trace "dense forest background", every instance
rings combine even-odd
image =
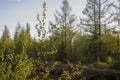
[[[14,37],[12,38],[11,38],[9,30],[6,24],[4,27],[4,30],[2,35],[0,39],[0,80],[120,80],[120,0],[117,0],[117,4],[109,0],[87,0],[87,3],[85,8],[83,11],[83,16],[78,19],[80,20],[77,20],[77,16],[73,14],[72,9],[67,0],[63,0],[62,2],[62,6],[60,7],[60,11],[56,10],[54,14],[55,20],[55,22],[50,21],[48,26],[46,26],[46,11],[47,7],[46,6],[46,2],[43,3],[43,14],[37,14],[36,17],[38,24],[34,25],[38,36],[36,37],[32,37],[30,33],[30,25],[28,22],[24,28],[19,23],[17,26],[14,33]],[[42,15],[42,18],[39,17]]]

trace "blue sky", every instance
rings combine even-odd
[[[31,26],[31,34],[34,36],[36,36],[35,28],[34,27],[37,22],[36,19],[36,15],[37,13],[41,14],[42,12],[42,5],[44,0],[0,0],[0,35],[1,37],[4,27],[4,25],[7,25],[10,31],[11,35],[13,35],[15,30],[15,28],[18,22],[20,22],[21,25],[25,26],[26,23],[29,22]],[[47,22],[52,21],[54,21],[54,16],[53,14],[57,8],[58,11],[62,3],[62,0],[46,0],[47,4]],[[73,11],[71,12],[73,13],[77,16],[79,17],[81,14],[81,13],[85,6],[86,2],[86,0],[68,0],[70,5],[71,5]]]

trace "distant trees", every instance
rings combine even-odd
[[[119,36],[120,32],[120,0],[117,0],[117,3],[115,4],[113,4],[114,9],[115,9],[114,21],[115,25],[114,24],[115,28],[113,30],[114,40],[112,52],[113,52],[113,57],[114,55],[115,60],[119,61],[120,59],[120,34]]]
[[[87,0],[86,8],[84,9],[83,14],[84,15],[86,15],[82,18],[81,19],[81,25],[85,26],[84,27],[84,30],[90,33],[91,37],[90,36],[90,41],[93,41],[91,42],[90,43],[89,48],[91,52],[89,53],[95,53],[93,54],[95,59],[99,58],[97,57],[102,58],[102,53],[103,53],[102,49],[102,45],[101,36],[105,33],[103,32],[106,28],[107,30],[107,26],[110,22],[111,24],[111,19],[113,15],[112,13],[109,13],[109,11],[111,7],[111,4],[113,4],[108,1],[110,0]]]
[[[13,43],[13,42],[10,36],[8,27],[7,27],[5,24],[4,29],[2,36],[0,40],[0,61],[3,62],[1,61],[6,60],[8,54],[10,54],[14,48]],[[11,51],[11,49],[12,49],[12,50]]]
[[[61,39],[61,44],[60,42],[61,48],[58,48],[62,50],[63,51],[57,50],[61,52],[59,53],[58,51],[58,53],[62,55],[63,53],[64,55],[65,56],[61,56],[61,58],[66,59],[68,55],[68,52],[71,56],[72,54],[72,41],[74,36],[76,32],[75,29],[76,31],[76,23],[75,25],[76,21],[76,16],[73,14],[71,14],[72,9],[71,8],[67,0],[63,0],[62,5],[62,7],[60,7],[61,12],[57,11],[56,11],[54,15],[55,15],[55,19],[56,29],[59,31],[57,31]],[[53,35],[55,35],[54,32]],[[57,34],[56,36],[58,36]]]
[[[26,29],[22,28],[20,24],[18,24],[18,28],[17,26],[16,31],[14,35],[15,47],[15,53],[20,54],[18,53],[29,51],[27,50],[30,46],[31,42],[30,27],[28,22],[26,25]]]
[[[9,34],[9,30],[7,26],[5,26],[4,29],[4,31],[0,41],[0,77],[1,75],[0,79],[3,80],[9,80],[7,79],[12,80],[12,79],[17,80],[22,79],[24,80],[31,74],[32,68],[33,67],[32,60],[29,58],[28,57],[26,53],[26,52],[21,51],[21,53],[19,50],[17,54],[17,51],[14,51],[16,48],[16,46],[19,44],[15,45],[15,42],[11,39]],[[23,48],[24,45],[21,45],[21,47],[17,47],[18,48],[16,49],[22,48]],[[18,39],[21,40],[18,36]],[[23,43],[18,43],[21,44]]]
[[[114,19],[116,23],[117,21],[117,26],[119,26],[120,24],[120,0],[117,0],[117,3],[119,4],[113,4],[113,8],[114,7],[116,11],[115,12],[115,18]]]
[[[32,37],[30,33],[30,24],[28,23],[23,27],[19,22],[17,26],[13,37],[14,38],[11,38],[8,27],[4,26],[3,34],[2,35],[0,39],[0,80],[26,80],[53,79],[53,80],[60,79],[83,79],[84,74],[81,77],[82,70],[80,69],[84,69],[88,72],[93,73],[90,70],[98,73],[100,71],[100,75],[105,69],[105,76],[107,72],[108,74],[109,68],[111,73],[112,69],[119,69],[119,65],[120,57],[120,31],[118,31],[114,28],[119,28],[119,15],[112,14],[115,13],[109,10],[110,9],[112,4],[116,9],[119,9],[118,6],[114,5],[108,0],[87,0],[87,3],[85,8],[83,11],[83,17],[80,18],[80,23],[79,27],[81,28],[81,32],[77,31],[78,27],[77,17],[73,14],[71,13],[72,9],[67,0],[63,0],[62,5],[59,12],[57,9],[54,15],[55,17],[55,22],[50,22],[50,26],[46,26],[46,2],[43,3],[43,10],[42,19],[40,19],[40,14],[37,15],[37,20],[38,22],[35,27],[37,32],[37,39],[36,37]],[[117,19],[117,27],[115,22]],[[100,77],[103,79],[104,75]],[[113,72],[119,73],[114,70]],[[81,63],[85,65],[83,67]],[[116,13],[119,14],[119,11]],[[117,1],[120,2],[120,0]],[[100,70],[99,69],[100,66]]]

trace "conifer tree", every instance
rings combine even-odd
[[[109,23],[111,23],[112,18],[113,14],[114,13],[109,13],[110,7],[111,9],[111,5],[112,3],[108,1],[110,0],[87,0],[86,8],[83,10],[83,15],[86,15],[82,18],[81,19],[81,23],[83,26],[85,30],[85,31],[90,33],[91,37],[90,37],[92,42],[90,42],[90,47],[91,53],[94,53],[95,60],[96,59],[99,57],[101,58],[102,56],[102,44],[101,37],[104,32],[103,33],[103,29],[105,29]]]
[[[72,43],[73,35],[74,37],[76,30],[75,32],[76,28],[75,22],[76,20],[76,16],[73,14],[71,14],[72,9],[71,6],[70,6],[68,1],[67,0],[63,0],[62,5],[60,8],[61,12],[60,12],[56,10],[56,13],[54,14],[55,18],[56,22],[55,20],[56,27],[58,31],[57,31],[59,35],[55,35],[58,36],[61,36],[61,41],[60,45],[64,47],[61,47],[65,49],[58,48],[62,50],[66,50],[62,52],[64,52],[65,53],[61,53],[59,54],[64,54],[64,57],[62,58],[67,58],[67,53],[70,53],[71,55],[72,49]],[[56,34],[52,34],[54,35]]]

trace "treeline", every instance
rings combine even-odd
[[[83,15],[84,16],[80,17],[80,21],[78,21],[77,16],[71,13],[72,9],[69,4],[67,0],[63,0],[62,5],[60,8],[60,12],[56,10],[55,14],[55,22],[50,22],[49,26],[46,27],[46,2],[43,3],[43,15],[42,13],[43,18],[41,20],[40,18],[40,14],[37,15],[38,25],[37,23],[35,27],[38,34],[38,39],[32,37],[30,33],[30,26],[28,22],[25,27],[24,29],[19,23],[17,26],[13,38],[11,38],[9,30],[7,26],[4,26],[4,30],[2,35],[0,39],[0,80],[28,80],[30,79],[35,80],[46,79],[44,80],[53,79],[57,79],[62,80],[67,78],[69,80],[76,80],[85,79],[84,76],[85,75],[81,76],[83,71],[81,67],[82,65],[86,65],[99,68],[99,67],[95,66],[96,63],[100,63],[104,66],[110,66],[109,69],[115,69],[119,70],[119,68],[120,64],[118,63],[120,60],[120,39],[119,35],[120,33],[119,29],[120,25],[120,5],[116,5],[115,3],[111,2],[108,0],[87,0],[87,3],[85,8],[83,11]],[[120,1],[118,0],[118,4]],[[93,79],[89,79],[87,80],[91,80]],[[86,69],[85,66],[84,69]]]

